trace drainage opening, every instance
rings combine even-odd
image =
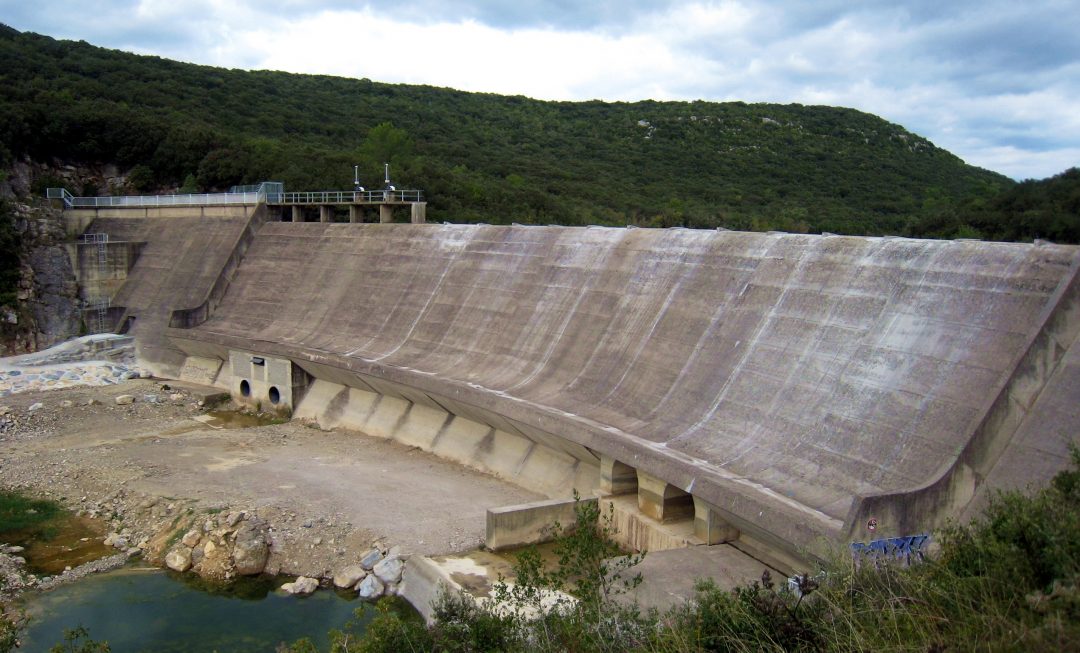
[[[279,403],[281,398],[280,393],[277,387],[271,386],[269,390],[269,399],[271,403],[275,405]]]
[[[240,392],[243,397],[251,397],[251,387],[248,381],[246,379],[241,381],[240,388]]]

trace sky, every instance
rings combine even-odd
[[[680,2],[668,0],[259,0],[0,0],[0,22],[18,29],[127,51],[216,66],[325,74],[557,100],[699,100],[819,104],[850,107],[876,114],[927,138],[970,163],[1019,179],[1044,178],[1080,164],[1080,3],[1075,0],[867,0],[751,0]]]

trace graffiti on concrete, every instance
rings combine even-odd
[[[931,537],[927,534],[874,540],[868,543],[855,542],[850,545],[853,556],[857,564],[865,559],[877,562],[893,559],[901,562],[906,565],[923,560],[923,550]]]

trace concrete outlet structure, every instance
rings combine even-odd
[[[295,406],[303,396],[309,384],[308,376],[300,367],[296,366],[289,360],[253,354],[248,352],[231,350],[229,354],[229,368],[231,375],[229,390],[233,400],[242,405],[250,406],[256,409],[291,415]]]

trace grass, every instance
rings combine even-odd
[[[48,539],[50,528],[50,522],[65,513],[59,504],[55,501],[31,498],[17,492],[0,490],[0,538],[15,532],[25,535],[30,534],[42,539]]]

